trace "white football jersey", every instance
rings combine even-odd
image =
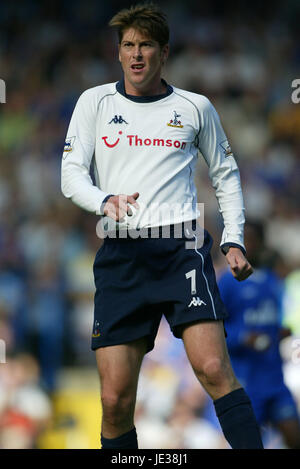
[[[61,178],[63,194],[85,210],[101,215],[100,207],[104,198],[110,194],[124,194],[131,195],[138,191],[140,195],[137,201],[139,208],[132,217],[128,217],[123,227],[138,228],[172,224],[198,218],[197,201],[197,193],[194,181],[194,174],[199,150],[205,159],[224,222],[224,228],[221,244],[234,243],[243,247],[244,208],[239,171],[217,113],[210,101],[204,96],[169,86],[166,94],[157,99],[153,97],[142,99],[128,97],[124,92],[123,81],[99,86],[86,90],[80,97],[75,107],[68,130],[62,159]],[[90,167],[93,159],[96,184],[94,186],[90,175]]]

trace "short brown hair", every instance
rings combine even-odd
[[[123,9],[116,14],[109,22],[109,26],[116,28],[118,33],[119,43],[121,43],[124,32],[128,28],[132,27],[148,35],[159,43],[161,48],[169,42],[169,28],[166,16],[156,4],[152,3],[141,3],[134,5],[127,9]]]

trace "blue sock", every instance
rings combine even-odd
[[[233,449],[263,449],[263,444],[261,438],[260,432],[252,406],[250,399],[243,388],[239,388],[214,401],[215,410],[225,437],[226,439]]]
[[[106,438],[101,434],[101,443],[102,449],[138,449],[138,446],[137,435],[135,427],[131,430],[115,438],[110,439]]]

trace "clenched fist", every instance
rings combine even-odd
[[[129,204],[133,205],[136,209],[140,208],[136,201],[139,196],[138,192],[131,195],[121,194],[110,197],[105,204],[104,208],[103,213],[107,216],[118,222],[122,221],[126,215],[132,215],[130,207],[127,205]]]
[[[249,277],[253,272],[253,268],[239,248],[230,247],[228,253],[226,254],[226,258],[231,270],[233,275],[238,281],[242,281]]]

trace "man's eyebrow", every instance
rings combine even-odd
[[[154,43],[154,40],[150,39],[146,39],[142,40],[139,42],[140,44],[149,43]],[[134,41],[130,40],[122,40],[121,43],[125,43],[134,44]]]

